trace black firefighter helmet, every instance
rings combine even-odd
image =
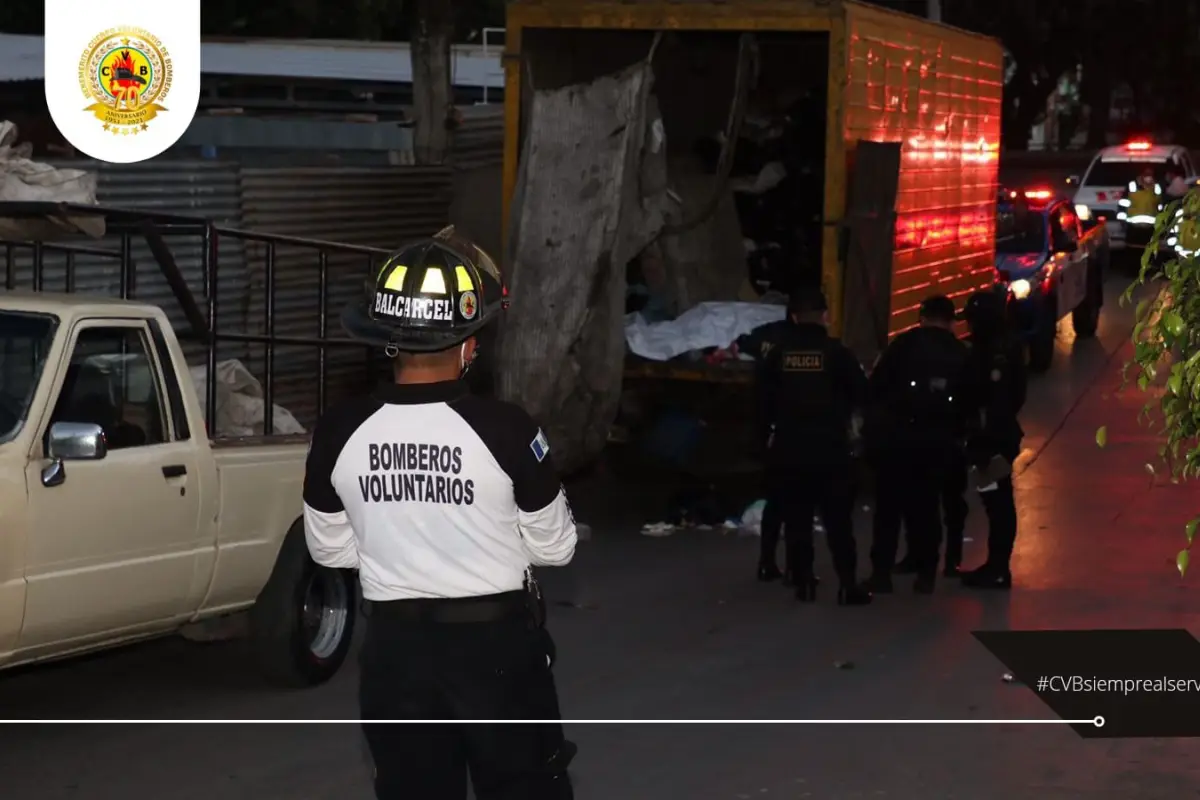
[[[485,251],[459,235],[450,227],[429,238],[409,244],[386,259],[373,280],[367,282],[365,302],[352,303],[342,312],[342,325],[352,338],[385,348],[391,356],[401,352],[437,352],[456,346],[478,332],[509,304],[499,269]]]

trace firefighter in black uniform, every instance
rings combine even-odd
[[[1017,419],[1026,399],[1027,377],[1021,344],[1010,332],[1006,323],[1004,296],[992,291],[973,294],[962,312],[970,328],[970,367],[976,395],[976,409],[972,416],[974,430],[968,439],[967,454],[974,483],[986,512],[989,527],[987,560],[983,565],[962,575],[963,585],[974,588],[1010,589],[1012,582],[1010,565],[1018,524],[1011,470],[1019,451],[1024,432]]]
[[[777,554],[782,526],[782,520],[778,504],[773,498],[768,484],[761,522],[760,553],[757,574],[758,581],[772,582],[786,576],[785,583],[790,583],[792,577],[780,571],[777,559]],[[737,338],[734,350],[754,357],[756,368],[756,382],[762,384],[761,373],[767,361],[767,356],[786,330],[792,325],[789,318],[763,325]],[[759,427],[764,431],[768,430],[768,425],[764,424]],[[765,451],[767,443],[764,439],[761,444]]]
[[[781,512],[787,541],[788,565],[799,601],[815,601],[817,581],[814,574],[813,513],[820,512],[839,581],[837,600],[840,605],[865,605],[872,597],[856,580],[857,556],[852,527],[853,502],[850,430],[853,414],[861,408],[866,396],[867,378],[852,352],[826,332],[826,299],[817,288],[799,288],[793,293],[788,310],[792,323],[768,354],[761,381],[762,419],[768,427],[763,436],[769,441],[767,459],[772,495]]]
[[[909,532],[910,554],[917,577],[913,589],[925,595],[934,591],[942,529],[938,506],[946,476],[963,435],[967,407],[967,349],[952,331],[955,314],[953,302],[941,295],[929,297],[920,306],[921,325],[895,337],[879,359],[870,377],[871,396],[866,435],[868,456],[877,473],[872,559],[873,571],[867,587],[874,592],[890,593],[901,525]]]
[[[577,538],[573,515],[555,471],[545,435],[522,409],[472,393],[462,378],[476,354],[476,335],[505,305],[499,272],[485,253],[447,232],[402,249],[385,263],[362,302],[343,311],[342,324],[353,337],[378,348],[393,360],[395,380],[327,412],[315,428],[304,479],[305,538],[314,561],[326,567],[359,570],[368,628],[361,654],[359,707],[375,768],[375,792],[378,799],[463,800],[469,776],[479,800],[568,800],[574,796],[565,766],[573,752],[558,723],[477,725],[372,724],[370,720],[557,720],[558,702],[552,672],[553,644],[544,627],[544,606],[529,567],[565,565],[572,559]]]

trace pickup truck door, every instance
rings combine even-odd
[[[27,603],[17,649],[54,648],[67,642],[166,625],[190,613],[195,583],[208,577],[198,575],[199,553],[205,549],[199,535],[201,453],[193,442],[177,440],[163,375],[175,376],[160,363],[145,320],[82,320],[71,330],[64,362],[59,365],[52,409],[41,421],[41,437],[29,459],[27,478],[31,524],[26,560]],[[94,423],[105,428],[108,456],[96,461],[65,461],[65,480],[55,486],[42,485],[42,470],[49,462],[41,456],[48,427],[58,421]]]
[[[1055,243],[1062,241],[1073,244],[1075,248],[1074,252],[1053,254],[1058,274],[1057,299],[1057,317],[1060,319],[1075,309],[1087,296],[1088,252],[1082,245],[1080,227],[1073,209],[1069,204],[1062,204],[1050,212],[1051,241]]]

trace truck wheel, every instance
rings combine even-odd
[[[345,660],[351,645],[356,616],[357,594],[353,572],[318,566],[310,557],[301,530],[295,527],[286,538],[273,571],[250,613],[251,641],[260,669],[272,682],[289,687],[318,686],[332,678]]]
[[[1101,311],[1100,287],[1093,281],[1089,288],[1087,296],[1072,312],[1073,327],[1078,338],[1091,338],[1096,335]]]
[[[1051,316],[1051,320],[1046,321],[1034,334],[1029,342],[1029,371],[1040,373],[1047,371],[1051,365],[1053,358],[1056,335],[1056,325]],[[1052,296],[1048,300],[1050,309],[1056,308],[1056,300]]]

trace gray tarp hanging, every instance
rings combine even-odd
[[[586,462],[602,450],[619,402],[625,355],[623,327],[626,265],[659,233],[666,199],[664,142],[651,89],[654,75],[647,61],[619,73],[559,89],[534,92],[512,211],[507,262],[512,302],[501,329],[498,364],[499,395],[522,405],[546,430],[558,467],[569,470]]]

